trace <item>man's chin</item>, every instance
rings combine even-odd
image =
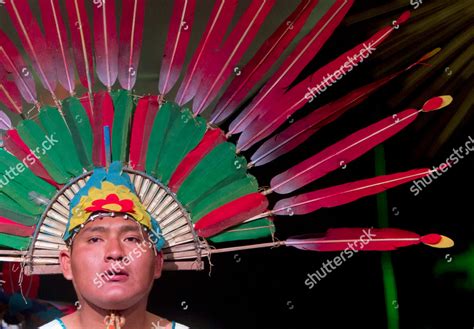
[[[103,293],[93,298],[94,304],[99,307],[103,309],[110,310],[122,310],[127,309],[131,307],[137,303],[141,299],[135,294],[131,294],[129,289],[128,291],[123,289],[112,288],[103,291]]]

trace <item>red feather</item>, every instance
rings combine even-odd
[[[99,80],[110,90],[117,78],[118,74],[118,45],[116,21],[115,10],[115,1],[99,1],[98,3],[94,3],[94,39],[96,66],[96,70]]]
[[[111,133],[113,128],[114,106],[113,101],[109,93],[105,91],[102,91],[94,94],[94,106],[92,126],[93,134],[93,162],[95,166],[106,166],[106,154],[104,136],[104,126],[109,126],[109,130]]]
[[[352,91],[336,101],[329,103],[315,110],[305,117],[292,124],[283,131],[265,142],[251,157],[252,162],[248,166],[258,166],[263,165],[294,149],[305,141],[322,127],[334,121],[346,112],[361,103],[377,90],[404,72],[420,62],[420,60],[405,69],[374,82],[356,89]]]
[[[229,135],[241,132],[251,123],[265,111],[269,108],[265,102],[272,102],[272,99],[278,100],[288,87],[297,77],[300,73],[315,56],[335,30],[347,13],[353,4],[353,0],[347,1],[337,1],[318,22],[312,29],[298,44],[296,48],[286,60],[282,64],[279,69],[265,85],[259,93],[231,124],[229,128]]]
[[[194,20],[195,0],[177,0],[174,5],[165,48],[164,52],[162,65],[160,73],[159,86],[159,91],[161,95],[167,94],[179,78],[185,59],[187,49],[191,34],[191,29]]]
[[[201,82],[203,69],[207,65],[212,65],[212,63],[208,60],[213,51],[218,48],[222,41],[227,30],[228,25],[231,23],[237,4],[237,0],[220,0],[215,2],[213,9],[204,34],[192,58],[187,70],[184,78],[177,93],[176,100],[179,105],[183,105],[189,101],[194,97]]]
[[[198,235],[205,238],[215,235],[224,230],[240,223],[247,219],[259,214],[266,210],[268,206],[268,201],[265,196],[260,193],[252,193],[239,198],[224,205],[212,211],[195,223],[195,229]]]
[[[0,29],[0,61],[7,72],[12,74],[15,83],[25,101],[32,104],[38,104],[34,79],[19,51],[3,31]]]
[[[299,109],[303,107],[311,98],[315,98],[307,91],[317,87],[321,90],[330,86],[328,76],[333,77],[334,72],[339,72],[339,79],[344,75],[365,59],[360,55],[361,51],[367,47],[376,47],[396,28],[392,27],[386,27],[378,32],[366,41],[343,54],[333,61],[324,66],[295,86],[276,102],[271,104],[267,104],[267,108],[272,108],[272,111],[262,114],[259,119],[251,122],[240,137],[237,144],[238,150],[246,150],[259,141],[273,133],[286,119]],[[398,21],[401,25],[402,18]],[[355,64],[344,65],[352,62]],[[354,56],[357,58],[355,61]]]
[[[276,203],[272,212],[278,215],[301,214],[306,214],[324,208],[334,207],[348,203],[370,195],[380,193],[386,190],[424,177],[434,172],[428,169],[417,169],[410,171],[388,175],[380,176],[363,180],[348,183],[323,189],[280,200]]]
[[[144,26],[145,4],[145,0],[127,0],[122,3],[122,11],[120,36],[119,45],[119,61],[118,76],[120,84],[124,89],[131,90],[135,84],[137,75],[142,43]]]
[[[38,74],[40,80],[45,88],[55,97],[54,91],[56,87],[56,73],[52,58],[43,35],[37,21],[34,17],[27,0],[9,0],[5,2],[5,6],[26,52],[29,56],[33,67]]]
[[[210,122],[212,124],[221,122],[234,112],[235,110],[259,81],[263,78],[298,34],[316,5],[318,0],[302,0],[298,7],[294,11],[263,44],[252,59],[248,62],[242,70],[240,75],[236,76],[228,87],[216,106],[212,114]]]
[[[415,120],[419,112],[413,109],[409,109],[389,117],[356,132],[291,168],[283,173],[276,176],[271,180],[271,190],[281,194],[285,194],[296,190],[341,167],[341,163],[345,165],[356,159],[384,141],[396,134]]]
[[[89,121],[92,127],[93,117],[92,113],[93,111],[93,106],[92,102],[93,96],[91,97],[89,93],[85,93],[79,99],[81,103],[84,108],[89,119]]]
[[[20,92],[14,82],[7,80],[3,67],[0,66],[0,71],[2,71],[0,81],[0,101],[10,110],[15,113],[20,114],[22,113],[22,100]]]
[[[203,111],[214,99],[228,78],[233,74],[235,68],[250,45],[266,17],[275,3],[275,0],[261,0],[257,1],[253,1],[241,18],[220,50],[210,60],[211,66],[208,66],[208,70],[204,73],[202,81],[205,81],[198,90],[193,103],[193,112],[197,115]]]
[[[159,104],[156,96],[145,96],[138,101],[134,115],[131,136],[129,158],[130,166],[136,170],[145,170],[146,153],[148,146],[149,139],[155,117],[159,109]]]
[[[27,159],[29,163],[28,167],[35,175],[43,179],[49,183],[59,188],[60,186],[57,182],[56,183],[43,166],[40,161],[23,141],[16,130],[12,129],[7,131],[5,136],[3,136],[3,140],[4,148],[18,159]]]
[[[307,235],[292,237],[285,241],[285,245],[294,247],[298,249],[316,251],[337,251],[350,250],[354,251],[358,250],[373,251],[384,251],[395,250],[399,248],[426,242],[427,239],[432,243],[439,242],[442,237],[437,234],[433,234],[422,236],[412,232],[404,230],[391,228],[373,229],[375,228],[338,228],[334,229],[329,229],[324,236],[318,235]]]
[[[12,235],[26,237],[30,237],[34,234],[35,230],[35,226],[26,226],[13,221],[4,217],[0,217],[0,232]]]
[[[39,5],[41,10],[43,25],[44,26],[46,39],[53,56],[53,63],[56,69],[58,79],[61,85],[72,95],[74,94],[75,86],[75,76],[73,64],[71,57],[67,32],[60,10],[59,4],[57,0],[40,0]]]
[[[92,94],[92,90],[94,79],[93,61],[92,52],[91,32],[90,25],[84,3],[84,0],[66,0],[66,6],[69,19],[69,29],[71,33],[71,43],[75,60],[77,71],[81,82],[84,87],[88,89],[89,93]]]
[[[185,158],[182,160],[173,174],[168,185],[171,191],[175,193],[178,191],[180,186],[195,167],[208,153],[218,145],[226,140],[222,130],[209,128],[206,132],[199,144],[191,151],[187,154]]]

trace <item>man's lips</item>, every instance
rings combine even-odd
[[[105,272],[109,275],[109,280],[107,281],[118,282],[128,280],[129,274],[127,271],[120,269],[115,270],[114,268],[111,268]]]

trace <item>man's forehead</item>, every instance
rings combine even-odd
[[[86,226],[79,232],[95,232],[102,231],[100,232],[113,231],[127,232],[134,231],[138,232],[142,231],[141,225],[132,219],[127,219],[121,216],[113,217],[108,216],[106,217],[100,217],[86,224]]]

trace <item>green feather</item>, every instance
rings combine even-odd
[[[169,127],[171,126],[174,120],[178,117],[180,108],[177,104],[171,102],[167,102],[161,106],[155,118],[149,140],[148,144],[148,148],[146,158],[146,171],[153,176],[156,177],[156,170],[158,162],[161,157],[161,151],[163,147]]]
[[[114,118],[112,132],[112,160],[124,163],[128,160],[127,154],[131,124],[131,118],[135,105],[132,97],[129,91],[121,89],[116,91],[112,91],[111,94],[114,105]]]
[[[63,111],[67,124],[70,130],[74,144],[82,166],[88,170],[93,169],[92,157],[93,137],[92,128],[86,112],[80,101],[74,97],[69,97],[62,101]]]
[[[60,155],[56,149],[56,145],[53,145],[54,141],[46,142],[49,140],[57,140],[58,135],[53,135],[51,136],[44,131],[37,123],[31,120],[22,120],[17,127],[17,130],[22,139],[35,154],[48,172],[55,181],[59,183],[64,184],[72,177],[63,166],[63,159],[65,155]],[[43,147],[43,143],[51,149],[48,150]]]
[[[41,109],[39,116],[39,119],[43,127],[49,135],[55,135],[58,142],[55,146],[55,150],[63,155],[68,155],[62,157],[62,161],[65,168],[68,172],[74,176],[82,175],[83,171],[83,168],[75,149],[71,134],[63,118],[55,107],[46,106]]]
[[[3,174],[1,182],[9,179],[6,174],[10,172],[14,172],[13,179],[18,183],[24,187],[29,189],[49,198],[53,197],[56,192],[56,188],[34,174],[28,167],[28,159],[24,159],[22,164],[16,157],[7,152],[3,149],[0,149],[0,170]],[[16,170],[11,170],[12,167]]]
[[[275,228],[273,222],[265,218],[246,223],[240,224],[229,229],[217,235],[210,238],[209,240],[215,243],[243,240],[256,239],[263,238],[271,235],[275,232]]]
[[[206,120],[200,117],[194,118],[193,114],[189,109],[185,108],[180,111],[180,115],[176,117],[171,126],[170,126],[160,153],[159,161],[155,169],[157,178],[164,184],[168,184],[173,173],[179,164],[188,153],[199,144],[206,130]]]
[[[5,217],[21,224],[29,226],[36,225],[38,221],[39,217],[31,213],[26,210],[13,200],[6,195],[0,191],[0,212],[1,216]]]
[[[182,184],[177,194],[178,198],[183,205],[187,206],[204,195],[207,195],[227,184],[246,176],[247,163],[245,158],[236,155],[235,150],[235,145],[227,142],[218,145],[205,156],[196,166]]]
[[[18,250],[27,250],[29,246],[31,238],[27,237],[20,237],[8,234],[0,233],[0,245]]]
[[[258,183],[254,176],[248,175],[247,176],[222,187],[210,194],[204,196],[200,199],[188,205],[188,209],[190,212],[192,221],[196,222],[209,212],[227,203],[245,195],[258,191]]]

